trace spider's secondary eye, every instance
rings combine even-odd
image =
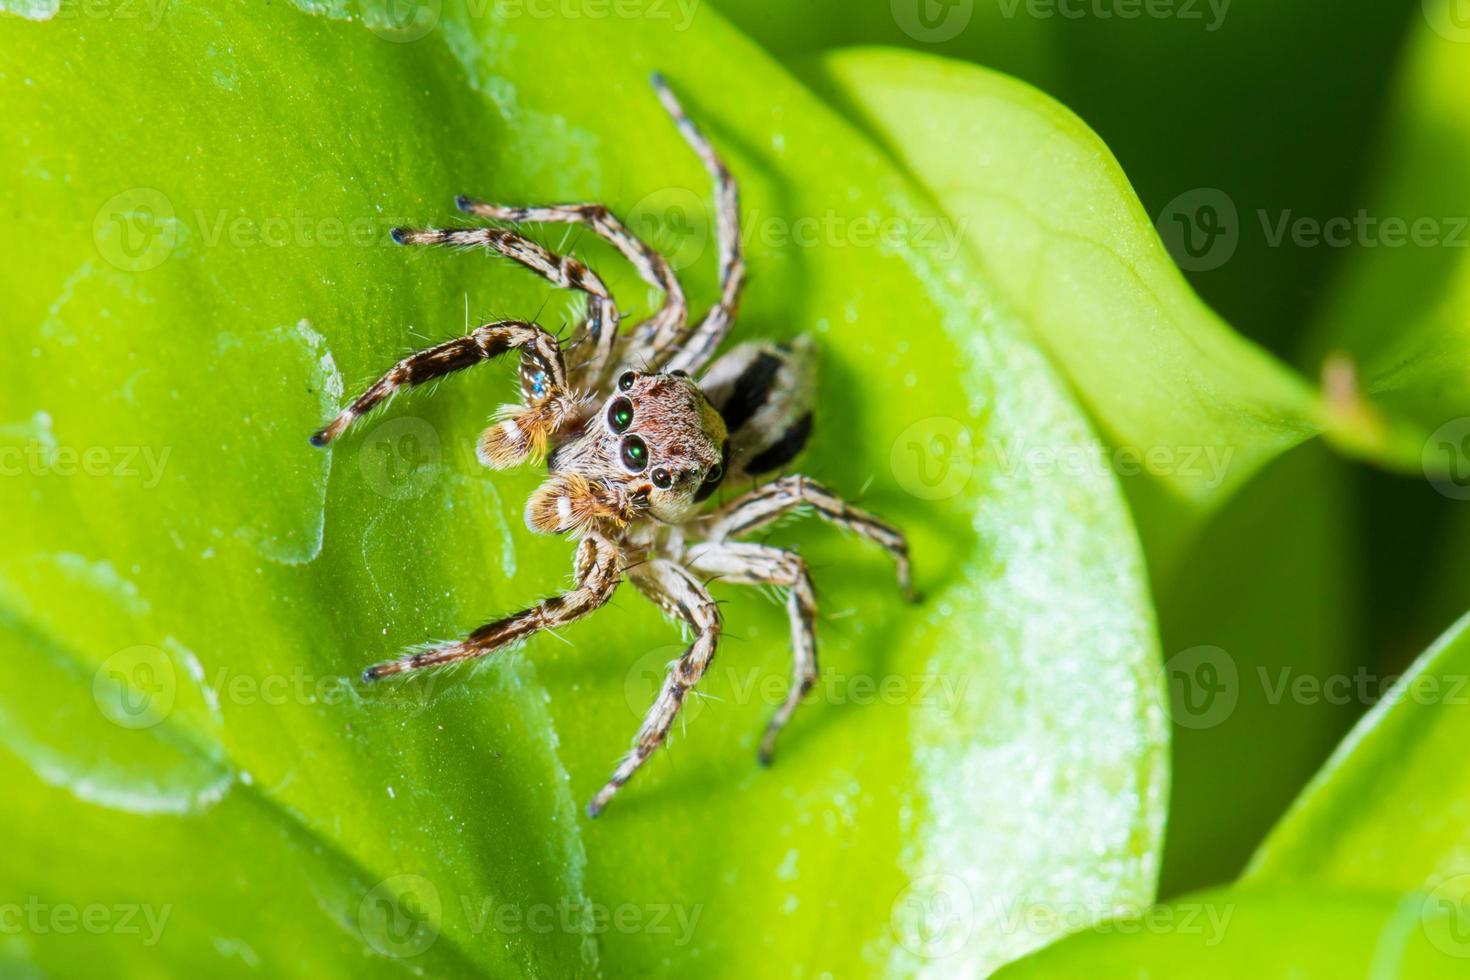
[[[706,473],[704,479],[704,483],[716,483],[723,477],[723,467],[719,462],[715,462]]]
[[[622,441],[621,448],[621,459],[624,466],[632,472],[640,472],[646,468],[648,460],[648,450],[642,439],[637,436],[629,436]]]
[[[618,386],[620,390],[625,391],[631,390],[636,381],[636,374],[632,371],[627,371],[618,378]]]
[[[673,484],[673,478],[667,469],[657,468],[651,473],[651,478],[654,485],[660,489],[667,489]]]
[[[619,433],[626,431],[633,421],[634,413],[632,404],[627,398],[617,398],[609,407],[607,417],[608,425],[614,432]]]

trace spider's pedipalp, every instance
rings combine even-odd
[[[630,749],[607,782],[588,805],[588,815],[596,818],[614,796],[666,739],[685,698],[706,672],[717,648],[721,627],[721,618],[718,607],[702,584],[682,565],[668,559],[654,559],[629,569],[629,576],[638,588],[668,614],[679,619],[695,631],[695,639],[682,656],[674,662]]]
[[[815,632],[816,604],[814,588],[804,559],[792,552],[765,545],[743,542],[708,542],[691,546],[689,550],[690,567],[701,572],[720,575],[724,581],[740,584],[781,587],[787,590],[786,603],[790,625],[793,660],[792,682],[786,697],[774,713],[761,740],[759,758],[764,766],[773,762],[777,739],[803,699],[815,685],[819,675]]]
[[[468,334],[415,353],[403,359],[358,397],[332,421],[311,436],[312,445],[324,446],[339,436],[353,422],[402,389],[414,387],[516,350],[548,378],[548,399],[566,398],[566,371],[556,339],[537,324],[521,321],[500,321],[477,327]]]
[[[363,676],[367,682],[407,672],[454,664],[486,656],[540,631],[568,625],[602,607],[611,598],[622,578],[620,549],[610,540],[598,534],[588,534],[582,541],[577,551],[574,566],[576,585],[572,590],[546,599],[520,612],[483,625],[458,642],[421,651],[370,667]]]

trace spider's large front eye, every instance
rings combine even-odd
[[[610,428],[616,433],[620,434],[626,431],[632,423],[634,416],[633,404],[627,398],[618,398],[611,403],[607,415],[607,421]]]
[[[637,436],[629,436],[621,443],[621,461],[628,470],[635,473],[643,471],[646,467],[648,462],[648,450],[642,439]]]
[[[656,468],[651,475],[652,481],[657,488],[662,489],[667,489],[673,485],[673,478],[669,471],[663,468]]]
[[[627,371],[620,376],[617,383],[620,390],[625,391],[630,391],[636,382],[636,373],[632,371]]]

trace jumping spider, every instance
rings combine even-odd
[[[356,420],[395,393],[513,351],[520,352],[521,404],[505,406],[477,444],[481,463],[498,469],[546,458],[550,477],[529,498],[524,519],[532,531],[577,537],[574,589],[482,626],[458,642],[420,650],[367,669],[365,681],[485,656],[541,630],[573,623],[607,603],[624,574],[665,613],[693,629],[696,639],[671,668],[630,749],[587,809],[595,817],[665,739],[685,697],[708,669],[721,632],[721,615],[702,578],[786,588],[794,659],[792,687],[770,721],[759,748],[762,764],[771,762],[777,736],[817,678],[814,589],[803,559],[791,551],[737,540],[802,507],[887,548],[896,562],[899,585],[912,598],[907,546],[903,534],[801,475],[781,476],[707,512],[701,507],[725,481],[748,480],[782,469],[803,449],[812,426],[813,348],[804,337],[790,345],[744,344],[706,366],[732,326],[746,276],[740,249],[738,190],[726,166],[659,76],[653,78],[656,94],[714,180],[718,206],[719,302],[691,328],[684,291],[667,262],[600,204],[507,208],[459,197],[458,208],[471,216],[509,223],[566,223],[582,225],[614,246],[665,299],[659,311],[625,335],[619,334],[619,312],[598,274],[573,257],[558,255],[508,227],[393,230],[399,244],[482,247],[525,265],[557,286],[586,294],[587,315],[564,350],[555,336],[530,321],[498,321],[404,358],[311,439],[324,447]]]

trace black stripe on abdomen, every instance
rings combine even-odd
[[[755,358],[741,373],[734,383],[730,395],[719,408],[727,429],[732,434],[751,419],[768,401],[778,374],[784,363],[782,359],[770,353],[762,351]]]
[[[750,475],[759,475],[784,466],[792,461],[803,450],[809,439],[813,423],[812,413],[808,412],[795,421],[776,441],[746,463],[744,468]]]

